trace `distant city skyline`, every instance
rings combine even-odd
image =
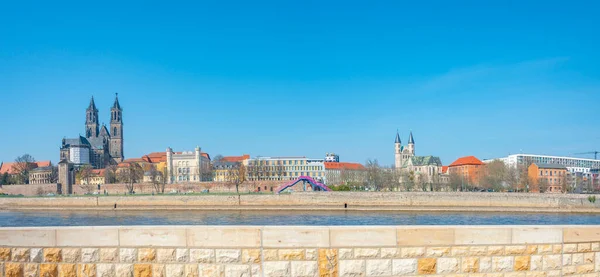
[[[9,162],[26,152],[39,160],[58,161],[61,139],[84,134],[85,109],[93,95],[99,111],[100,124],[107,124],[115,93],[119,93],[123,114],[125,159],[172,148],[192,151],[197,145],[210,155],[301,156],[320,158],[334,151],[342,161],[364,162],[368,159],[378,159],[382,165],[394,164],[394,139],[398,129],[404,145],[413,131],[418,156],[438,155],[446,166],[459,157],[473,155],[482,160],[520,153],[571,156],[575,153],[600,150],[600,130],[597,119],[600,100],[600,38],[594,35],[600,20],[595,14],[600,4],[592,0],[566,4],[561,1],[531,1],[508,4],[501,1],[480,3],[434,1],[423,3],[395,1],[371,3],[349,1],[313,2],[194,2],[159,7],[109,1],[100,6],[83,3],[40,3],[34,7],[18,2],[5,3],[0,11],[0,49],[0,109],[3,113],[0,141],[0,161]],[[574,157],[593,158],[593,154]]]

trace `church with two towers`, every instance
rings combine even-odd
[[[104,123],[100,126],[99,121],[98,110],[92,97],[89,105],[86,110],[85,131],[85,136],[80,135],[76,138],[63,138],[60,151],[60,161],[67,161],[76,165],[83,165],[88,164],[97,169],[104,168],[109,165],[115,165],[123,161],[124,157],[123,140],[123,124],[122,111],[117,94],[110,112],[110,124],[108,128]]]

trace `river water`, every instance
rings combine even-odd
[[[170,211],[0,211],[0,227],[49,226],[104,226],[127,225],[600,225],[600,215],[594,214],[542,213],[499,213],[477,212],[398,212],[376,211],[208,211],[197,211],[174,210]]]

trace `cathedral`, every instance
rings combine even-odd
[[[396,170],[400,170],[406,172],[412,172],[422,181],[430,183],[436,181],[442,172],[442,163],[440,158],[435,156],[415,156],[415,144],[412,132],[410,132],[407,146],[402,146],[402,144],[399,133],[397,131],[395,142],[395,166]]]
[[[86,111],[85,132],[85,136],[80,136],[77,138],[63,138],[60,151],[60,161],[65,160],[76,165],[83,165],[88,164],[97,169],[104,168],[109,165],[115,165],[124,160],[122,109],[118,100],[117,94],[114,103],[111,109],[110,125],[108,129],[105,124],[99,125],[98,110],[92,97],[89,105]]]

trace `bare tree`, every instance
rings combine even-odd
[[[464,186],[463,187],[464,179],[463,181],[463,176],[457,173],[453,172],[449,174],[449,185],[451,190],[456,191],[462,190]]]
[[[567,178],[567,174],[564,174],[559,177],[559,182],[562,192],[565,193],[571,192],[571,190],[570,186],[568,186]]]
[[[411,191],[414,189],[415,185],[415,175],[413,171],[402,171],[400,172],[401,180],[402,184],[406,192],[407,191]]]
[[[91,179],[93,174],[91,165],[82,165],[84,166],[80,167],[77,173],[77,179],[79,179],[80,187],[87,193],[91,193],[94,189],[93,183],[92,185],[91,183]]]
[[[168,169],[167,166],[165,166],[162,168],[161,175],[162,175],[160,189],[160,193],[163,194],[164,194],[165,189],[168,182],[169,177],[168,173]]]
[[[515,191],[519,191],[522,190],[522,186],[520,185],[519,178],[519,170],[515,167],[506,167],[505,172],[505,181],[509,187]]]
[[[148,172],[149,173],[150,181],[156,193],[163,193],[163,191],[161,189],[162,180],[161,179],[161,172],[160,172],[157,170],[155,165],[151,165]]]
[[[29,184],[29,173],[32,169],[36,167],[35,160],[32,156],[28,154],[23,154],[25,155],[20,156],[15,159],[15,163],[12,168],[14,170],[18,183],[27,184]]]
[[[503,186],[506,175],[506,166],[504,162],[499,160],[494,160],[486,165],[483,178],[484,185],[483,187],[492,189],[496,191],[500,191],[503,190]]]
[[[57,166],[51,166],[51,170],[49,178],[50,183],[54,183],[58,182],[58,170]]]
[[[539,178],[537,183],[539,190],[540,193],[543,193],[547,191],[549,187],[549,183],[547,179],[545,178]]]
[[[367,185],[371,188],[375,190],[380,190],[382,186],[383,181],[382,179],[381,168],[376,158],[375,160],[367,160],[366,164],[367,172]]]
[[[245,182],[246,180],[246,168],[243,163],[239,162],[234,165],[232,165],[228,168],[227,173],[227,179],[228,181],[226,183],[230,184],[231,187],[235,186],[236,190],[236,193],[239,194],[239,186]]]
[[[134,193],[134,184],[139,182],[143,177],[143,169],[139,164],[134,162],[129,164],[124,168],[119,171],[118,178],[120,182],[124,182],[129,194]]]
[[[116,183],[117,181],[117,167],[114,165],[109,165],[104,171],[104,173],[105,183],[110,184]]]

